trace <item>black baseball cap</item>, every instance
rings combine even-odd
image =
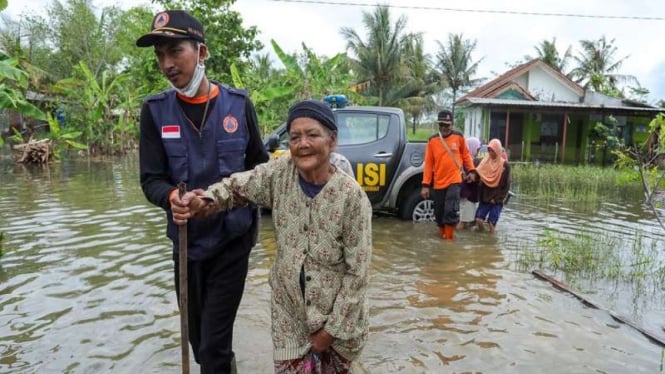
[[[438,114],[437,118],[437,122],[441,125],[452,125],[453,121],[452,114],[452,112],[448,110],[441,110]]]
[[[203,28],[200,22],[186,11],[182,10],[168,10],[156,14],[153,19],[150,32],[140,37],[136,42],[137,47],[147,47],[152,46],[158,42],[161,38],[180,39],[191,39],[205,44]]]

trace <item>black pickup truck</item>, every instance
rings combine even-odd
[[[406,134],[407,128],[403,111],[399,108],[364,106],[349,106],[341,108],[333,109],[338,127],[338,144],[336,151],[347,157],[352,164],[356,180],[368,195],[375,211],[394,213],[404,220],[425,221],[433,219],[433,209],[431,200],[423,200],[420,196],[425,146],[425,142],[408,142]],[[276,156],[288,150],[286,127],[284,123],[266,138],[266,146],[272,156]]]

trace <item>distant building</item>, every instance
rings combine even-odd
[[[611,125],[628,146],[646,140],[648,124],[657,114],[665,110],[630,100],[611,97],[584,89],[566,76],[539,59],[534,59],[510,70],[491,81],[473,90],[456,101],[456,107],[464,115],[464,131],[466,136],[475,136],[486,141],[492,138],[500,138],[511,160],[577,163],[606,159],[608,151],[595,146],[593,129],[596,123]]]

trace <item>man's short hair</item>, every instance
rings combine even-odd
[[[448,110],[442,110],[438,113],[437,120],[438,124],[441,125],[452,125],[453,123],[453,119],[452,112]]]

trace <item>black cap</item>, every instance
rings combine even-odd
[[[437,122],[440,124],[445,124],[452,125],[453,121],[452,112],[448,110],[441,110],[438,114],[437,118]]]
[[[287,122],[287,131],[290,131],[291,122],[297,118],[305,117],[315,119],[327,128],[333,131],[337,131],[337,127],[334,115],[330,107],[326,104],[322,102],[314,100],[305,100],[307,101],[302,101],[292,106],[289,110]]]
[[[157,43],[157,41],[163,38],[180,39],[191,39],[205,44],[203,28],[200,22],[190,14],[183,10],[170,10],[158,13],[154,16],[150,32],[140,37],[136,42],[137,47],[148,47]]]

